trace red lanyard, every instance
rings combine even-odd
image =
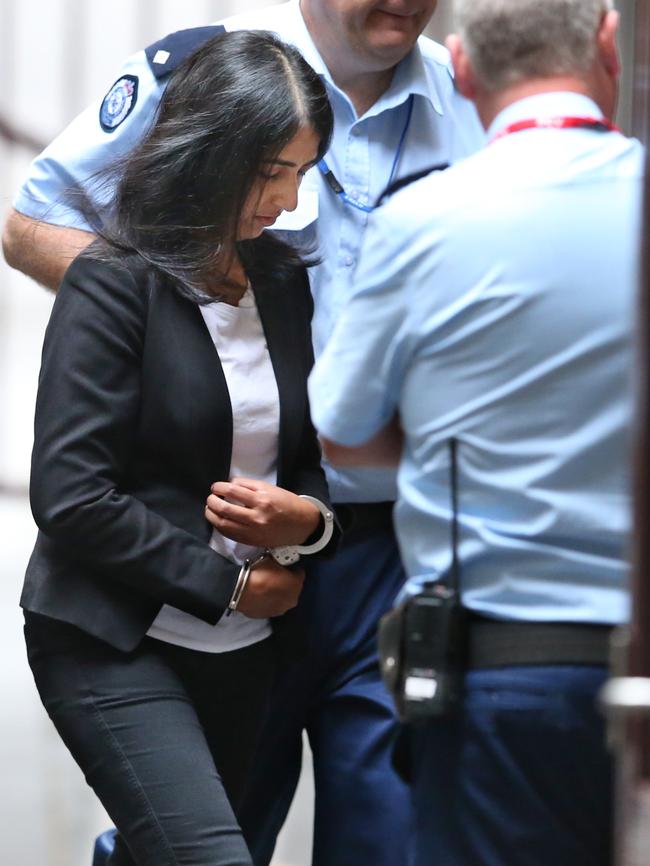
[[[515,122],[507,126],[491,138],[490,143],[511,134],[530,129],[536,129],[540,128],[553,129],[581,128],[599,132],[620,131],[617,127],[604,118],[600,119],[590,117],[560,116],[543,120],[533,119],[527,119]]]

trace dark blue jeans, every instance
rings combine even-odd
[[[245,783],[274,670],[274,654],[270,639],[238,651],[216,654],[197,652],[146,638],[133,653],[124,654],[70,626],[27,613],[25,631],[29,661],[43,703],[62,738],[117,827],[116,847],[108,862],[116,866],[253,866],[234,813]]]
[[[606,678],[605,668],[584,666],[521,666],[472,671],[466,678],[466,700],[458,720],[430,724],[410,732],[414,800],[417,814],[415,866],[609,866],[612,861],[612,783],[610,758],[606,749],[604,723],[596,707],[596,694]]]

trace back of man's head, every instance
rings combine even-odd
[[[456,28],[478,78],[486,90],[496,91],[525,80],[583,73],[589,69],[594,59],[596,48],[596,37],[603,15],[613,7],[612,0],[455,0]]]

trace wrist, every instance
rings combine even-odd
[[[332,537],[334,528],[334,516],[332,510],[318,499],[307,495],[301,495],[301,498],[307,500],[319,513],[319,523],[323,525],[321,531],[312,541],[312,537],[316,534],[314,530],[306,541],[310,542],[299,545],[285,545],[268,549],[269,554],[280,564],[284,566],[295,564],[299,560],[301,555],[308,555],[319,552],[327,545]]]
[[[245,559],[240,569],[239,573],[230,601],[226,610],[226,616],[230,616],[238,607],[244,594],[251,572],[255,566],[259,564],[266,556],[266,551],[252,559]]]
[[[312,501],[308,500],[303,496],[299,496],[299,499],[302,504],[303,517],[302,522],[304,529],[304,534],[300,543],[302,545],[312,543],[320,538],[325,527],[325,521],[320,509]]]

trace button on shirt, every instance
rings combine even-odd
[[[345,310],[309,381],[315,426],[328,438],[351,447],[366,442],[399,411],[406,436],[400,468],[396,528],[412,592],[423,580],[447,575],[451,563],[449,438],[457,438],[461,585],[465,605],[484,614],[507,619],[618,623],[627,617],[625,553],[629,528],[629,451],[642,156],[640,145],[618,134],[587,129],[532,129],[502,138],[465,162],[403,190],[372,215],[354,297]],[[494,120],[489,137],[517,120],[573,115],[602,117],[596,105],[583,95],[544,94],[514,103]]]
[[[281,39],[296,46],[325,81],[335,116],[334,137],[326,161],[348,194],[365,204],[373,204],[386,187],[405,121],[409,97],[413,94],[414,106],[396,176],[401,177],[434,164],[455,162],[482,147],[485,138],[472,105],[454,91],[448,52],[431,40],[421,36],[414,51],[397,67],[391,86],[363,117],[358,117],[348,97],[335,85],[304,24],[297,0],[235,16],[223,22],[228,30],[253,29],[274,31]],[[138,76],[138,101],[125,121],[107,134],[99,124],[100,101],[85,111],[36,159],[15,201],[16,210],[47,222],[79,228],[91,228],[78,211],[71,189],[85,189],[101,210],[110,198],[109,190],[99,191],[89,178],[110,161],[127,153],[151,122],[165,83],[154,77],[143,50],[129,59],[121,74]],[[364,240],[369,215],[340,201],[325,183],[317,168],[310,170],[302,183],[297,210],[280,218],[274,228],[291,232],[291,239],[304,249],[316,245],[321,264],[311,270],[310,278],[315,304],[313,330],[315,355],[322,352],[340,312],[353,292],[356,267]],[[393,471],[360,470],[339,473],[326,466],[332,497],[334,501],[382,501],[396,496]]]

